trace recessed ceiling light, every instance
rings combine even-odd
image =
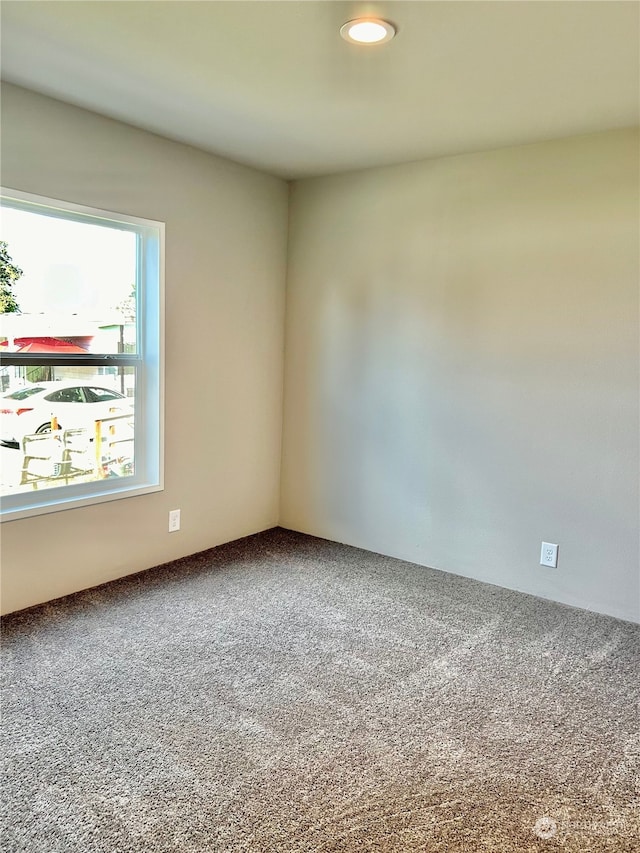
[[[361,18],[349,21],[342,26],[340,30],[341,36],[347,41],[359,44],[379,44],[390,40],[396,35],[396,29],[391,23],[377,18]]]

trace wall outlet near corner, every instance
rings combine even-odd
[[[168,528],[169,532],[175,532],[180,530],[180,509],[179,509],[169,511],[169,524]]]
[[[541,565],[554,568],[557,567],[558,555],[558,545],[550,543],[542,542],[540,561]]]

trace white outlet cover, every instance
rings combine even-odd
[[[557,544],[542,542],[540,561],[540,564],[544,566],[556,568],[557,567],[558,553],[558,546]]]

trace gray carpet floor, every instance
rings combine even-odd
[[[364,851],[519,851],[638,851],[638,661],[640,630],[637,626],[299,534],[276,529],[6,618],[3,627],[3,850],[36,853],[228,853]]]

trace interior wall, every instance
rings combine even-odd
[[[638,134],[629,130],[302,181],[293,186],[291,196],[285,363],[285,407],[281,521],[287,527],[630,620],[639,620],[639,547]],[[555,570],[539,566],[541,540],[560,544],[559,563]]]
[[[2,183],[6,187],[166,222],[166,362],[165,491],[2,524],[2,608],[5,613],[85,588],[273,526],[278,523],[282,403],[282,382],[288,189],[285,182],[182,145],[7,84],[2,88]],[[181,508],[182,530],[177,533],[167,533],[169,509]]]

